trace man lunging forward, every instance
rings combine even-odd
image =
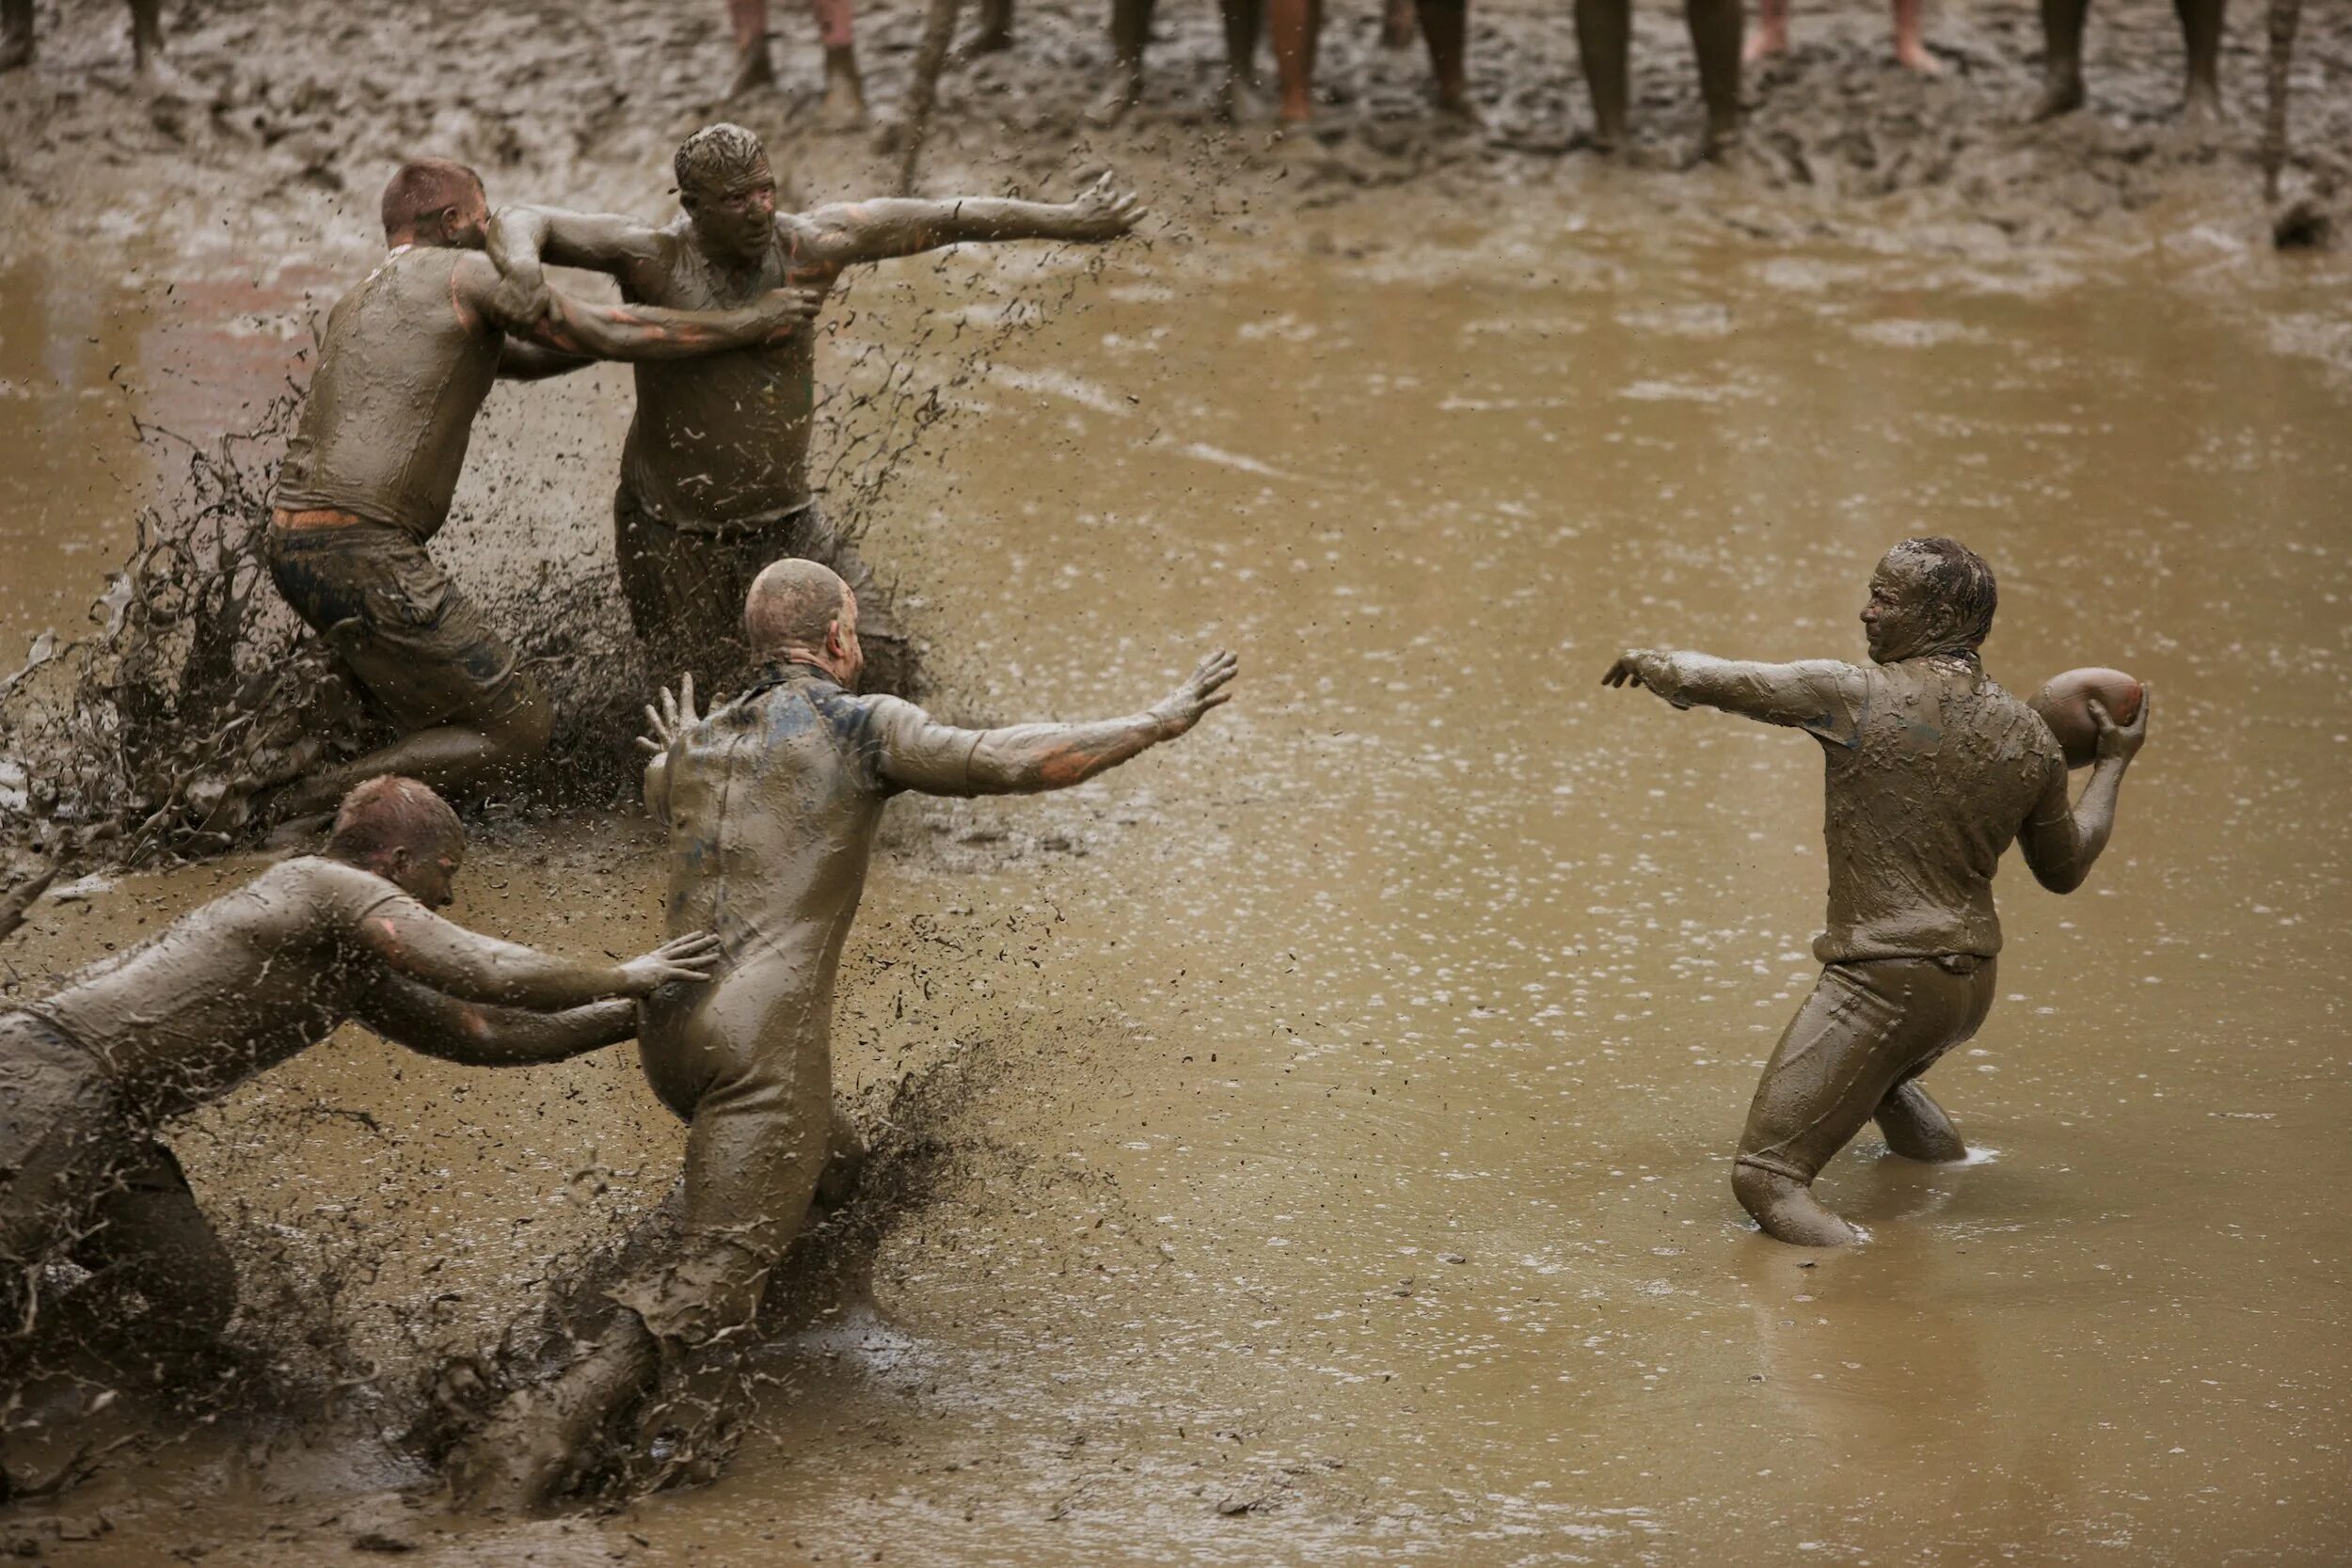
[[[1992,1004],[2001,935],[1990,882],[2013,838],[2041,883],[2062,895],[2079,886],[2109,839],[2122,777],[2146,738],[2148,700],[2130,726],[2119,726],[2097,705],[2098,760],[2080,801],[2070,808],[2066,760],[2044,721],[1986,676],[1978,657],[1997,606],[1994,576],[1980,557],[1952,540],[1931,536],[1900,543],[1878,563],[1862,614],[1871,664],[1732,662],[1692,652],[1627,651],[1604,674],[1605,685],[1645,687],[1677,707],[1703,705],[1809,732],[1822,746],[1826,763],[1827,929],[1814,943],[1823,975],[1778,1043],[1756,1093],[1733,1172],[1737,1198],[1769,1234],[1794,1244],[1840,1245],[1858,1232],[1814,1199],[1810,1186],[1822,1166],[1874,1117],[1896,1155],[1934,1162],[1965,1157],[1960,1134],[1917,1081],[1945,1052],[1973,1037]]]
[[[813,560],[836,569],[862,600],[870,689],[905,692],[912,673],[905,637],[866,565],[826,518],[805,473],[815,403],[815,337],[806,333],[691,365],[641,363],[635,375],[639,404],[624,449],[613,514],[620,577],[636,633],[664,667],[691,669],[731,689],[749,669],[738,625],[746,592],[760,569],[783,556]],[[683,215],[660,229],[633,218],[525,207],[501,210],[492,227],[489,252],[509,277],[509,297],[526,311],[539,294],[542,261],[612,273],[628,300],[686,309],[726,308],[788,283],[825,294],[848,267],[969,242],[1035,239],[1102,243],[1126,233],[1141,214],[1134,198],[1100,182],[1068,205],[978,198],[935,200],[884,199],[778,214],[775,179],[759,140],[741,126],[721,123],[693,134],[677,150],[673,163]]]
[[[725,1453],[729,1370],[773,1268],[800,1228],[827,1158],[832,1126],[830,1030],[835,968],[861,895],[873,838],[889,798],[906,789],[950,796],[1041,792],[1073,786],[1189,729],[1227,697],[1234,657],[1213,653],[1170,694],[1136,715],[1086,723],[1037,723],[982,731],[948,727],[894,696],[850,696],[863,662],[857,597],[831,569],[798,560],[775,562],[754,581],[743,625],[761,671],[749,689],[706,717],[694,716],[691,688],[656,721],[644,788],[649,806],[670,828],[670,919],[681,929],[709,926],[725,955],[713,983],[667,988],[643,1008],[643,1063],[656,1093],[691,1126],[684,1176],[683,1238],[673,1258],[611,1293],[623,1309],[552,1385],[513,1395],[459,1461],[459,1492],[488,1507],[532,1508],[558,1491],[605,1422],[645,1394],[660,1371],[665,1390],[635,1423],[638,1454],[662,1460],[654,1481],[708,1475]]]
[[[477,788],[545,749],[552,723],[543,693],[477,608],[446,576],[424,546],[445,522],[476,416],[495,378],[553,376],[598,358],[645,360],[689,356],[776,340],[805,328],[815,298],[798,290],[747,293],[738,308],[709,314],[592,305],[557,294],[527,318],[501,305],[499,273],[483,251],[488,215],[481,180],[469,169],[439,159],[405,165],[385,189],[382,216],[391,254],[329,313],[318,368],[278,479],[268,548],[273,578],[289,604],[321,635],[402,737],[391,745],[294,784],[275,803],[285,816],[324,811],[359,779],[398,772],[448,790]]]

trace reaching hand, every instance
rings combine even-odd
[[[1090,240],[1108,240],[1129,233],[1147,213],[1135,192],[1115,186],[1107,171],[1068,205],[1076,223],[1073,237]]]
[[[1163,722],[1166,739],[1187,733],[1207,711],[1229,701],[1232,693],[1224,689],[1237,672],[1237,657],[1228,650],[1219,649],[1205,657],[1183,684],[1149,710]]]
[[[682,675],[678,694],[675,696],[666,687],[660,691],[660,710],[648,704],[644,710],[651,734],[637,737],[637,746],[650,755],[665,755],[676,748],[689,729],[700,721],[700,716],[695,712],[693,680],[689,673]]]
[[[822,294],[817,290],[802,287],[785,287],[769,292],[757,303],[755,309],[768,323],[766,342],[772,343],[787,339],[803,330],[816,316],[822,304]]]
[[[2118,725],[2102,702],[2094,696],[2088,701],[2088,710],[2097,727],[2096,754],[2098,761],[2115,760],[2128,765],[2144,744],[2152,704],[2152,688],[2143,681],[2139,706],[2132,724]]]
[[[1602,684],[1613,689],[1629,686],[1639,689],[1645,686],[1637,662],[1640,651],[1629,650],[1614,660],[1602,676]]]
[[[708,980],[723,958],[717,935],[705,931],[673,939],[652,951],[621,965],[621,994],[643,998],[667,984],[682,982],[697,983]]]

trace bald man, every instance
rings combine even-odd
[[[626,963],[557,958],[469,931],[440,917],[464,854],[464,830],[446,803],[418,781],[387,776],[360,784],[343,800],[324,854],[285,860],[227,895],[183,916],[148,942],[82,971],[44,1000],[0,1014],[0,1342],[29,1335],[45,1264],[68,1258],[98,1276],[75,1293],[81,1318],[103,1322],[129,1291],[147,1301],[146,1329],[155,1349],[209,1339],[226,1321],[235,1301],[234,1273],[158,1130],[324,1039],[348,1018],[423,1053],[473,1065],[507,1066],[561,1060],[631,1037],[638,999],[666,983],[706,979],[718,964],[718,943],[708,933],[685,933]]]
[[[694,714],[691,683],[652,720],[644,797],[670,832],[669,908],[674,926],[715,930],[725,957],[712,983],[671,987],[645,1003],[641,1032],[644,1068],[655,1091],[690,1127],[683,1187],[683,1241],[670,1260],[611,1292],[623,1310],[552,1385],[512,1396],[458,1462],[460,1497],[507,1511],[543,1505],[566,1482],[605,1421],[647,1390],[659,1367],[676,1372],[638,1420],[637,1465],[647,1485],[711,1476],[730,1445],[725,1387],[771,1270],[800,1228],[827,1160],[832,1132],[830,1025],[836,964],[861,896],[874,835],[888,800],[906,789],[948,796],[1041,792],[1073,786],[1188,730],[1228,697],[1235,658],[1214,652],[1168,696],[1133,716],[1077,724],[1038,723],[981,731],[948,727],[895,696],[851,696],[862,664],[856,595],[833,570],[802,559],[773,562],[753,581],[743,628],[761,668],[753,686],[706,717]]]

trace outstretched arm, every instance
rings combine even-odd
[[[624,215],[581,214],[555,208],[516,206],[501,209],[493,218],[487,235],[487,254],[502,278],[496,302],[503,319],[531,320],[546,311],[548,299],[543,262],[602,271],[629,283],[637,267],[658,262],[663,242],[659,229]]]
[[[2067,770],[2062,760],[2054,759],[2044,792],[2019,833],[2019,844],[2037,880],[2055,893],[2067,894],[2081,886],[2110,837],[2122,777],[2145,740],[2151,699],[2144,684],[2140,707],[2131,726],[2119,726],[2095,697],[2089,706],[2099,730],[2097,757],[2080,800],[2069,806]]]
[[[741,308],[713,311],[684,311],[646,306],[589,304],[550,289],[544,313],[530,318],[512,312],[501,299],[500,276],[486,258],[472,257],[452,276],[457,309],[527,341],[569,356],[599,359],[644,360],[683,358],[778,341],[804,328],[819,304],[815,292],[800,289],[778,289]]]
[[[1804,729],[1823,739],[1850,744],[1855,735],[1864,689],[1860,671],[1835,660],[1810,660],[1781,664],[1726,660],[1688,651],[1628,650],[1611,665],[1602,677],[1604,686],[1646,688],[1679,709],[1705,705],[1762,721]]]
[[[1155,745],[1188,732],[1209,709],[1226,703],[1237,662],[1231,653],[1221,650],[1208,656],[1177,689],[1144,712],[1129,717],[1073,724],[1037,723],[977,731],[935,724],[913,705],[885,699],[876,709],[884,738],[880,771],[884,782],[898,787],[946,795],[1035,793],[1074,786]]]
[[[371,989],[355,1011],[359,1022],[384,1037],[435,1057],[471,1066],[516,1066],[563,1060],[635,1037],[639,1025],[635,1001],[612,999],[561,1011],[542,1012],[460,1001],[410,980],[388,975]]]
[[[707,933],[675,939],[646,954],[623,963],[564,958],[473,932],[438,916],[404,895],[379,903],[358,921],[354,939],[395,974],[460,1000],[552,1012],[614,997],[642,998],[666,983],[707,979],[719,959],[717,939]]]
[[[911,255],[959,243],[1031,239],[1093,242],[1112,240],[1130,231],[1145,212],[1133,193],[1114,187],[1107,173],[1071,203],[1049,204],[1005,198],[974,198],[935,200],[891,198],[823,206],[788,223],[795,261],[834,268]]]

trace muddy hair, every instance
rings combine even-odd
[[[699,198],[721,193],[735,183],[754,179],[767,167],[766,154],[755,134],[734,123],[719,122],[693,133],[678,148],[674,157],[674,174],[680,196]]]
[[[1997,588],[1994,573],[1987,561],[1966,546],[1946,536],[1924,536],[1903,540],[1889,553],[1906,553],[1921,562],[1927,587],[1943,611],[1943,632],[1956,647],[1974,651],[1989,638],[1997,606]]]
[[[381,217],[388,240],[411,230],[427,216],[462,204],[484,186],[477,173],[466,166],[446,159],[427,158],[405,163],[387,183],[381,200]]]
[[[454,812],[434,790],[415,779],[388,775],[363,781],[345,794],[338,811],[325,852],[331,858],[358,865],[400,847],[419,855],[434,846],[463,843],[463,829]]]
[[[773,562],[756,576],[748,594],[743,618],[746,640],[756,654],[766,657],[788,647],[821,648],[833,623],[842,618],[849,588],[837,574],[819,563],[793,557]]]

